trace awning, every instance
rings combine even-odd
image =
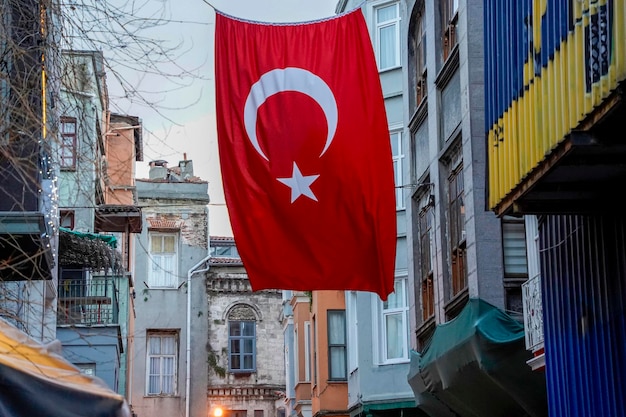
[[[130,417],[130,410],[124,398],[106,386],[104,382],[97,378],[82,374],[79,370],[59,355],[54,353],[5,321],[0,318],[0,415],[4,417],[29,417],[36,416],[59,417]]]
[[[525,349],[523,326],[500,309],[480,299],[470,299],[459,315],[448,323],[437,326],[429,344],[422,353],[412,352],[408,381],[414,392],[417,406],[433,416],[451,415],[450,410],[462,417],[539,417],[548,416],[545,377],[542,372],[533,372],[526,363],[533,355]]]

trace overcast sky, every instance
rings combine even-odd
[[[152,3],[171,22],[149,32],[152,37],[157,37],[168,45],[176,45],[181,52],[176,63],[192,73],[193,77],[181,77],[178,85],[159,76],[134,73],[125,75],[142,91],[150,91],[149,100],[158,103],[155,107],[122,98],[113,78],[109,77],[109,86],[111,94],[111,106],[113,111],[141,117],[144,129],[144,161],[137,163],[137,178],[148,178],[148,164],[151,160],[162,159],[168,161],[170,167],[175,166],[185,155],[194,162],[194,174],[209,182],[209,209],[210,235],[232,236],[226,210],[220,176],[215,123],[213,43],[215,8],[227,14],[251,20],[274,22],[296,22],[320,19],[334,15],[337,0],[161,0]],[[180,69],[164,66],[164,71],[175,73]]]

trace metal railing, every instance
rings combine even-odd
[[[57,316],[57,325],[102,325],[119,324],[119,304],[117,296],[117,289],[113,278],[93,278],[88,280],[80,279],[67,279],[59,281]]]
[[[544,341],[543,326],[543,317],[541,285],[541,277],[538,275],[522,284],[523,309],[524,319],[525,338],[526,350],[534,350],[542,346]]]

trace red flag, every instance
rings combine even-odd
[[[270,289],[314,290],[360,290],[378,293],[384,301],[393,290],[396,243],[396,222],[394,180],[390,141],[382,92],[371,43],[362,12],[357,10],[325,20],[291,24],[260,23],[236,19],[217,12],[215,39],[217,128],[220,160],[226,202],[236,243],[253,290]]]

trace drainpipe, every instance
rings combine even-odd
[[[200,273],[208,271],[210,266],[207,264],[206,268],[200,269],[196,269],[210,260],[211,256],[208,255],[187,271],[187,297],[186,330],[186,379],[185,416],[190,417],[190,400],[191,358],[191,279],[193,274]]]

